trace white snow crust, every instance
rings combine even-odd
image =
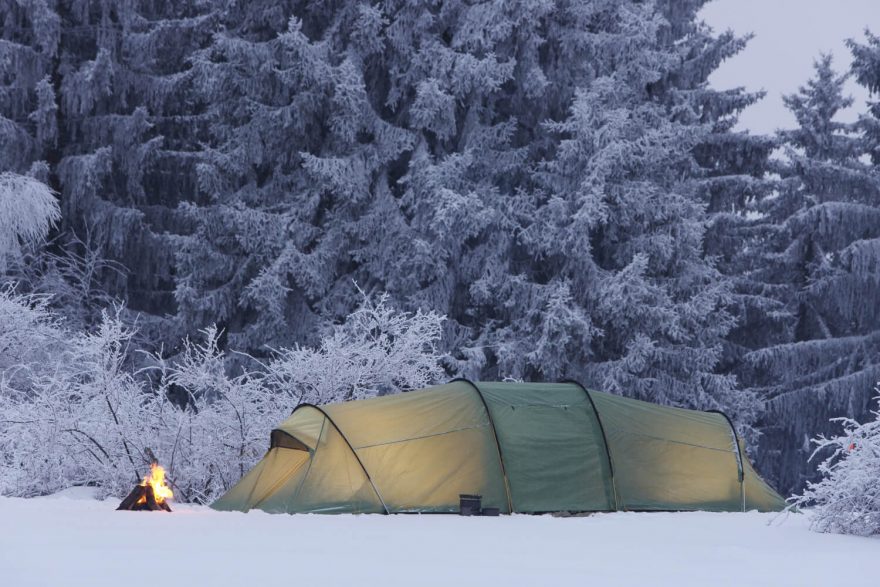
[[[757,586],[866,585],[880,555],[880,539],[810,533],[806,514],[712,513],[608,513],[579,518],[519,515],[490,518],[469,518],[452,515],[342,515],[338,516],[223,513],[204,507],[173,504],[174,513],[114,511],[118,500],[96,501],[89,490],[74,488],[44,499],[0,498],[0,575],[5,586],[116,587],[120,585],[203,586],[309,586],[357,585],[423,587],[602,585],[611,586]]]

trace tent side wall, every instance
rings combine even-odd
[[[238,484],[212,505],[215,509],[245,511],[256,508],[272,513],[383,513],[385,508],[368,475],[338,427],[319,407],[302,405],[277,429],[289,435],[307,449],[273,446],[259,464]]]
[[[467,382],[457,381],[449,384],[424,390],[360,401],[325,406],[327,412],[342,430],[370,475],[389,512],[458,512],[460,494],[482,494],[484,507],[497,507],[502,512],[509,513],[507,493],[502,466],[490,417],[479,395]]]
[[[526,513],[562,511],[607,511],[615,509],[609,462],[600,425],[586,391],[576,384],[496,383],[476,382],[491,413],[506,469],[514,511]]]
[[[672,408],[598,392],[591,393],[604,425],[614,466],[615,482],[621,510],[687,510],[742,511],[742,490],[739,473],[738,455],[726,417],[721,414]]]
[[[753,467],[747,456],[743,443],[740,440],[740,448],[743,455],[744,477],[744,491],[745,511],[756,510],[765,512],[782,511],[787,505],[785,499],[765,482]]]
[[[224,511],[247,511],[263,500],[274,493],[280,485],[292,478],[301,479],[311,457],[310,453],[306,451],[280,448],[271,448],[259,463],[255,466],[235,485],[211,505],[213,509]]]

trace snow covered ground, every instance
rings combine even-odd
[[[96,501],[85,490],[71,490],[42,499],[0,498],[0,582],[11,587],[98,587],[155,583],[164,587],[289,585],[294,586],[368,585],[422,587],[593,585],[759,586],[870,585],[880,553],[880,540],[809,533],[804,515],[792,515],[782,520],[768,514],[657,513],[617,513],[578,518],[521,515],[493,518],[464,518],[456,516],[337,516],[219,513],[203,507],[173,505],[175,513],[115,512],[116,500]]]

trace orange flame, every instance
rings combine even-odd
[[[165,483],[165,469],[156,463],[151,463],[151,473],[145,477],[140,485],[143,486],[151,485],[157,503],[161,504],[167,499],[173,498],[173,492]],[[138,503],[144,503],[147,498],[141,497]]]

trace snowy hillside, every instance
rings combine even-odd
[[[115,512],[116,500],[96,501],[79,489],[36,499],[0,498],[0,518],[6,531],[0,534],[0,567],[6,585],[31,586],[99,587],[137,584],[141,580],[167,587],[206,585],[381,585],[385,586],[556,585],[628,585],[761,586],[864,585],[880,553],[880,539],[809,533],[805,515],[687,513],[618,513],[579,518],[516,515],[493,518],[464,518],[457,516],[334,516],[219,513],[203,507],[175,505],[175,513]]]

